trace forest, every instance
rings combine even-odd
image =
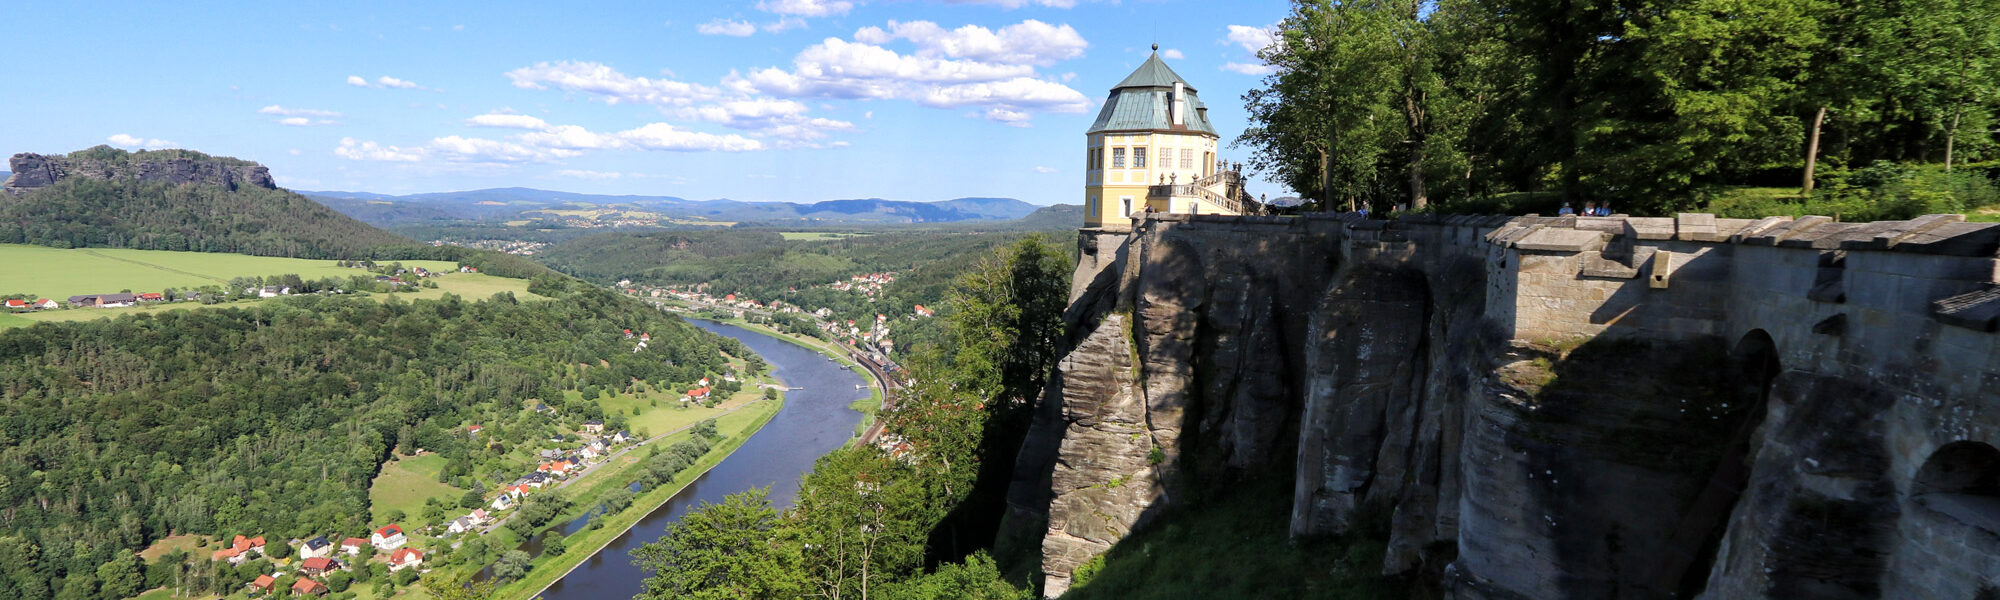
[[[706,333],[638,302],[593,287],[546,280],[535,287],[554,301],[521,302],[504,293],[478,301],[452,297],[411,302],[333,296],[286,298],[247,308],[215,308],[37,325],[0,332],[0,563],[0,598],[121,598],[160,585],[228,591],[245,581],[227,565],[177,552],[145,565],[132,553],[174,533],[267,535],[279,539],[355,534],[370,526],[369,485],[387,457],[420,447],[448,458],[443,478],[477,489],[485,479],[513,474],[475,472],[473,458],[497,444],[514,444],[549,435],[541,414],[525,410],[532,399],[560,400],[564,389],[678,387],[727,368],[722,352],[747,355],[738,342]],[[652,332],[651,348],[636,354],[624,329]],[[465,422],[491,426],[484,444],[473,444],[462,433]]]
[[[1837,215],[1846,220],[1904,218],[1929,212],[1969,212],[2000,203],[2000,9],[1997,0],[1357,0],[1304,0],[1273,29],[1274,42],[1259,53],[1275,71],[1244,97],[1252,124],[1235,144],[1253,150],[1252,166],[1295,189],[1321,211],[1361,207],[1553,214],[1561,203],[1611,202],[1617,212],[1658,215],[1699,208],[1731,216],[1804,213]]]

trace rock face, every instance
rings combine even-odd
[[[228,159],[219,160],[184,155],[183,151],[138,152],[127,155],[119,153],[112,159],[22,153],[14,155],[9,162],[12,175],[5,181],[4,190],[17,193],[51,185],[65,178],[76,177],[100,180],[130,180],[176,184],[216,184],[234,190],[243,185],[273,189],[277,188],[267,168],[261,165]],[[154,159],[149,154],[160,155]]]
[[[1294,536],[1334,535],[1387,520],[1388,550],[1381,572],[1430,578],[1453,598],[1971,598],[2000,593],[2000,295],[2000,227],[1942,214],[1903,222],[1845,224],[1819,219],[1434,218],[1420,216],[1390,223],[1323,215],[1294,218],[1151,215],[1129,234],[1085,229],[1070,310],[1068,347],[1017,462],[1009,523],[1041,539],[1045,595],[1067,591],[1073,570],[1179,499],[1249,477],[1285,477],[1293,483],[1291,527]]]

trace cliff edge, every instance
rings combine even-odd
[[[17,194],[52,185],[67,178],[83,178],[99,180],[127,180],[153,183],[217,185],[232,191],[244,186],[277,189],[268,168],[253,162],[223,157],[212,157],[198,152],[183,150],[138,151],[130,153],[101,145],[65,155],[47,155],[31,153],[14,154],[9,161],[11,175],[4,183],[5,191]]]

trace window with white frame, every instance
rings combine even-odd
[[[1112,168],[1125,168],[1126,164],[1125,155],[1126,148],[1112,148]]]
[[[1132,197],[1127,196],[1125,197],[1121,197],[1121,215],[1125,216],[1129,216],[1133,214],[1133,201]]]
[[[1147,148],[1141,147],[1133,148],[1133,168],[1146,168]]]
[[[1181,169],[1186,170],[1192,170],[1194,167],[1194,150],[1190,148],[1183,148],[1180,155]]]

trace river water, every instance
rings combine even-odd
[[[549,600],[628,599],[640,593],[645,572],[633,564],[629,551],[657,539],[690,508],[705,502],[718,503],[727,495],[755,487],[769,486],[772,503],[782,508],[790,505],[797,491],[800,477],[811,469],[817,458],[839,447],[852,437],[861,416],[848,405],[869,395],[866,380],[823,355],[755,331],[709,321],[690,319],[691,323],[706,330],[740,340],[773,367],[773,375],[787,387],[804,388],[788,391],[783,409],[730,456],[546,590],[540,597]]]

